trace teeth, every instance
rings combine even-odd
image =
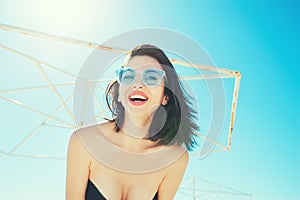
[[[139,95],[133,95],[129,98],[131,99],[144,100],[146,100],[146,97]]]

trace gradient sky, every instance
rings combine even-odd
[[[299,154],[300,132],[299,124],[300,120],[299,47],[299,6],[296,1],[252,1],[219,0],[205,1],[159,1],[143,2],[132,0],[126,2],[89,0],[85,1],[74,0],[68,1],[0,0],[0,23],[27,28],[62,36],[100,43],[119,33],[139,28],[154,27],[175,30],[191,38],[204,47],[214,61],[217,66],[238,70],[243,74],[238,102],[236,120],[233,136],[232,148],[229,152],[214,153],[204,159],[191,158],[186,177],[195,176],[251,194],[254,199],[263,200],[270,199],[277,200],[284,199],[295,200],[300,198],[299,190],[300,186],[300,158]],[[65,161],[58,161],[17,157],[10,157],[0,153],[0,199],[41,199],[64,199]],[[18,119],[17,111],[6,109],[2,101],[0,116],[3,122],[10,116],[14,121]],[[16,40],[1,33],[1,43],[10,44],[16,46],[26,46],[26,41]],[[5,58],[9,58],[1,51],[0,69],[3,74],[8,73]],[[61,56],[51,52],[47,52],[48,58],[63,63],[68,61],[61,61]],[[15,128],[13,124],[9,129],[3,128],[0,135],[2,140],[11,137],[4,134]],[[7,81],[1,75],[0,90],[7,89]],[[74,58],[78,63],[82,62],[87,54]],[[20,81],[27,70],[23,69],[16,78]],[[1,148],[7,148],[2,141]]]

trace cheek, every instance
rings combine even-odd
[[[127,92],[126,87],[122,86],[120,86],[118,92],[118,101],[120,102],[124,102],[124,101],[127,97],[126,92],[126,90]]]
[[[157,89],[153,91],[152,96],[153,96],[155,101],[159,103],[162,101],[164,94],[164,87],[159,87],[161,88],[157,88]]]

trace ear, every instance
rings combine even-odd
[[[169,99],[170,98],[166,95],[165,94],[162,100],[162,104],[163,106],[167,105]]]

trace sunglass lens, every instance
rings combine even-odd
[[[161,72],[161,71],[150,69],[151,70],[146,70],[143,74],[143,79],[146,85],[150,86],[154,86],[160,83],[161,80],[163,75]]]
[[[123,84],[127,84],[125,85],[131,84],[134,80],[136,75],[134,70],[130,69],[126,68],[128,69],[124,69],[120,70],[119,75],[119,82]]]

